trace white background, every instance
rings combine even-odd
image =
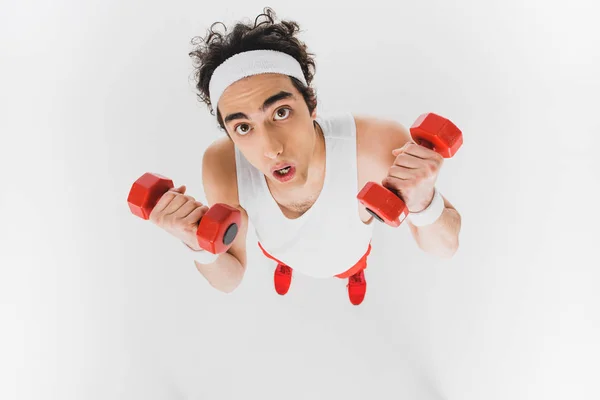
[[[325,2],[185,1],[2,1],[0,12],[0,126],[1,142],[0,399],[392,399],[599,399],[600,346],[597,199],[600,101],[598,5],[592,0],[551,4],[547,1],[415,1],[391,6],[372,0],[360,6],[324,6]],[[360,307],[349,304],[344,280],[314,280],[296,274],[288,296],[278,296],[273,289],[273,264],[260,253],[252,231],[249,236],[249,267],[243,283],[233,294],[223,295],[208,285],[176,238],[131,214],[125,201],[132,182],[146,171],[161,173],[188,187],[188,193],[202,200],[201,156],[206,146],[221,134],[207,108],[196,99],[192,80],[191,37],[204,34],[212,22],[253,21],[266,5],[274,7],[278,18],[297,20],[303,30],[301,36],[317,59],[316,86],[320,112],[344,110],[394,119],[409,127],[420,113],[432,111],[447,116],[462,129],[465,143],[454,159],[446,160],[437,185],[462,214],[461,249],[451,261],[441,260],[419,251],[405,226],[395,229],[380,225],[376,228],[367,276],[369,293]]]

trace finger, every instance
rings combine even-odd
[[[164,210],[178,194],[170,190],[163,194],[159,200],[153,208],[149,216],[151,221],[156,222],[157,218],[161,215]]]
[[[419,169],[413,169],[394,165],[394,166],[390,167],[389,171],[388,172],[388,176],[393,177],[397,179],[404,180],[409,180],[413,179],[416,175],[416,171]]]
[[[185,219],[196,207],[197,209],[196,201],[193,199],[188,199],[187,202],[180,206],[176,211],[169,215],[174,219],[176,220]]]
[[[172,188],[165,192],[157,202],[151,212],[151,220],[153,215],[159,215],[169,204],[174,197],[182,191],[185,192],[185,186],[181,186],[177,188]]]
[[[176,188],[173,188],[169,189],[169,192],[181,194],[184,194],[186,190],[187,189],[185,185],[182,185]]]
[[[396,177],[391,176],[387,176],[382,182],[382,185],[387,188],[394,191],[395,193],[399,194],[402,189],[407,186],[409,181],[408,180],[400,179]]]
[[[396,155],[403,153],[408,146],[411,145],[415,144],[416,143],[412,141],[408,141],[404,143],[404,145],[398,148],[392,150],[392,152],[395,156]]]
[[[423,167],[422,166],[422,159],[419,158],[409,154],[403,153],[399,155],[398,155],[394,161],[394,165],[402,167],[414,169]]]
[[[176,213],[177,213],[180,208],[190,201],[196,201],[192,196],[186,195],[178,194],[171,202],[163,211],[163,215],[172,217]]]
[[[208,206],[204,205],[197,205],[195,209],[188,215],[185,217],[185,221],[191,224],[193,224],[198,223],[203,216],[208,212],[209,208]]]
[[[402,153],[410,155],[419,158],[424,159],[435,158],[438,154],[432,150],[431,150],[426,147],[411,142],[406,144],[403,148]]]

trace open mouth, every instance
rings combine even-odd
[[[291,179],[292,179],[295,174],[295,167],[291,166],[288,166],[278,170],[273,171],[273,175],[278,181],[285,182]]]
[[[274,171],[278,173],[281,175],[286,175],[291,169],[291,167],[289,166],[282,169]]]

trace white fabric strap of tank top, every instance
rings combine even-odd
[[[434,196],[432,201],[429,206],[425,209],[417,213],[409,213],[408,218],[411,223],[416,226],[424,226],[432,224],[437,221],[442,214],[445,208],[443,198],[441,194],[437,188],[434,188]]]
[[[211,101],[213,107],[216,108],[219,100],[226,88],[235,82],[245,77],[265,73],[277,73],[295,77],[305,85],[307,85],[301,66],[295,58],[283,52],[272,50],[253,50],[236,54],[229,58],[217,67],[213,73],[209,85],[209,93]]]
[[[214,254],[208,251],[204,250],[197,251],[188,246],[187,244],[182,242],[189,250],[192,254],[192,258],[202,264],[209,264],[213,263],[217,259],[219,255],[218,254]]]

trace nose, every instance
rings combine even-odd
[[[268,133],[264,135],[263,149],[264,149],[264,156],[270,159],[275,159],[282,153],[283,149],[283,143],[273,134],[268,134]]]

